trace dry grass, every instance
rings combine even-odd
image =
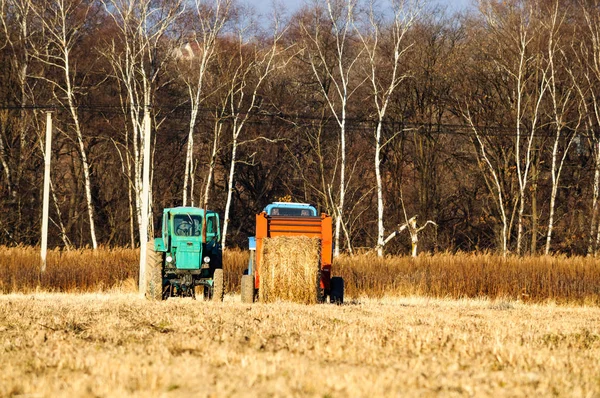
[[[228,249],[223,254],[223,261],[225,289],[226,292],[240,292],[241,277],[244,270],[248,269],[249,252],[236,249]]]
[[[538,302],[554,301],[562,303],[571,303],[600,305],[600,261],[591,257],[541,256],[537,257],[503,257],[489,254],[439,254],[435,255],[422,255],[416,258],[406,257],[390,257],[378,258],[374,255],[340,256],[334,265],[334,273],[344,277],[348,294],[353,297],[367,296],[372,297],[382,297],[386,295],[420,295],[432,297],[470,298],[483,297],[494,299],[500,298]]]
[[[302,236],[294,237],[281,236],[273,238],[264,238],[262,248],[260,270],[259,300],[265,303],[274,302],[278,300],[284,300],[298,303],[311,304],[316,303],[316,285],[320,262],[320,239]]]
[[[96,292],[127,288],[136,289],[139,273],[139,250],[123,248],[99,248],[96,253],[90,249],[84,249],[69,251],[49,250],[47,257],[47,270],[44,275],[40,275],[40,261],[39,248],[18,246],[9,248],[0,246],[0,293],[14,293],[18,292],[27,293],[39,290],[51,292]],[[229,250],[224,253],[225,281],[226,292],[239,290],[241,275],[248,262],[248,253],[240,250]]]
[[[590,257],[567,257],[563,256],[507,258],[489,254],[437,254],[420,256],[415,259],[408,257],[387,257],[380,259],[372,255],[342,256],[336,260],[333,269],[334,274],[343,276],[345,280],[346,296],[351,298],[418,295],[433,297],[471,298],[481,297],[539,302],[551,301],[562,303],[600,305],[600,261]],[[0,293],[42,291],[71,292],[95,292],[127,288],[136,289],[138,272],[138,251],[129,249],[101,249],[96,253],[88,249],[67,252],[49,251],[47,274],[39,276],[39,258],[38,249],[27,247],[6,248],[0,246]],[[227,250],[224,254],[225,288],[227,292],[238,292],[242,271],[247,267],[248,253],[240,250]]]
[[[49,250],[47,254],[47,268],[44,274],[40,274],[40,259],[39,248],[27,247],[0,247],[0,293],[17,292],[30,292],[40,289],[46,291],[77,292],[84,292],[108,290],[121,286],[124,282],[129,285],[136,285],[138,276],[139,251],[121,248],[102,248],[95,252],[89,249],[72,250],[72,251]]]
[[[442,396],[517,397],[549,396],[600,397],[600,308],[528,305],[509,301],[464,300],[458,301],[416,298],[365,300],[348,305],[302,305],[287,303],[242,305],[237,297],[228,296],[223,304],[176,298],[165,302],[148,302],[136,295],[114,294],[36,294],[0,296],[0,396],[61,397],[257,396],[287,397]]]

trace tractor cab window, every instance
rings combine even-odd
[[[182,214],[174,215],[173,223],[174,227],[175,235],[180,236],[200,236],[202,227],[202,217],[199,215]]]
[[[214,216],[210,216],[210,214],[207,218],[207,235],[216,235],[218,231],[217,230],[217,224],[216,219]]]
[[[302,208],[280,207],[275,207],[270,210],[270,215],[275,216],[279,216],[302,217],[314,217],[315,215],[312,209],[306,208]]]

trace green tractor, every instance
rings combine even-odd
[[[215,301],[222,301],[224,294],[224,281],[222,265],[222,253],[220,241],[219,215],[215,212],[193,207],[164,208],[161,231],[161,236],[148,242],[146,273],[146,296],[151,299],[162,300],[172,297],[189,297],[196,298],[196,294],[202,294],[205,299],[211,299]]]

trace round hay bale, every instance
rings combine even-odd
[[[282,236],[273,238],[263,238],[261,256],[259,290],[259,301],[268,303],[280,300],[309,304],[317,303],[317,298],[315,282],[320,268],[320,239],[301,236],[295,237]]]

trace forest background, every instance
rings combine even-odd
[[[58,247],[137,246],[141,229],[143,148],[151,152],[151,214],[156,225],[163,207],[183,205],[207,206],[223,215],[223,246],[244,246],[254,227],[254,215],[268,203],[283,198],[310,203],[334,217],[336,250],[350,253],[366,249],[395,254],[410,251],[410,234],[386,242],[386,236],[413,218],[410,233],[419,237],[419,251],[483,251],[523,254],[556,253],[595,255],[600,247],[599,199],[600,187],[600,6],[597,0],[480,0],[470,12],[457,15],[427,3],[407,1],[311,0],[293,14],[258,15],[251,6],[228,0],[101,0],[0,0],[0,245],[37,245],[40,238],[46,112],[52,111],[53,127],[49,245]],[[145,133],[144,117],[151,121],[150,136]]]

